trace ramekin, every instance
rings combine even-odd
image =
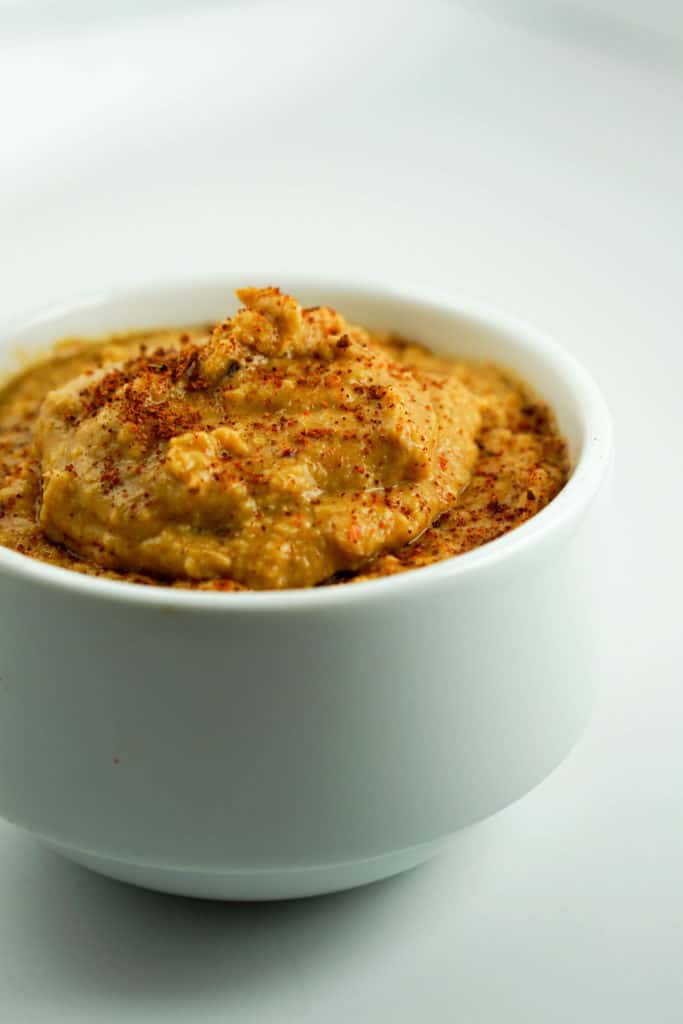
[[[502,808],[535,786],[566,756],[587,722],[599,669],[600,583],[606,573],[604,492],[612,445],[610,419],[598,387],[570,354],[542,334],[496,310],[454,297],[370,283],[247,273],[105,292],[27,317],[2,333],[0,360],[10,369],[16,352],[37,352],[64,335],[98,335],[136,327],[185,324],[217,319],[236,307],[232,290],[242,284],[276,283],[308,304],[329,304],[369,327],[394,329],[444,352],[496,360],[518,371],[552,404],[571,449],[574,471],[562,492],[534,518],[505,536],[462,556],[386,579],[322,589],[232,594],[182,591],[86,577],[0,548],[0,814],[72,859],[105,874],[150,888],[208,898],[265,899],[310,895],[359,885],[404,870],[433,855],[454,832]]]

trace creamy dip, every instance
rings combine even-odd
[[[97,342],[70,338],[7,384],[0,394],[0,543],[36,558],[95,575],[208,589],[279,589],[372,578],[424,565],[467,551],[510,530],[540,510],[564,485],[568,471],[567,451],[549,408],[512,374],[495,366],[444,358],[394,336],[376,336],[327,307],[306,308],[274,288],[244,288],[238,294],[244,307],[232,318],[211,327],[133,333]]]

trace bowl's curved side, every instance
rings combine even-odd
[[[67,847],[108,858],[176,870],[188,865],[205,871],[271,869],[350,863],[434,841],[510,803],[538,783],[563,758],[579,736],[590,711],[599,623],[594,567],[596,531],[591,517],[533,547],[524,558],[423,589],[416,596],[313,610],[230,615],[117,603],[108,608],[79,594],[45,591],[28,580],[0,586],[0,673],[2,680],[0,727],[0,814]]]

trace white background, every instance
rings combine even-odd
[[[683,1021],[683,660],[680,653],[683,497],[683,259],[683,9],[674,4],[548,1],[283,3],[16,3],[0,4],[0,315],[5,319],[27,308],[96,288],[176,274],[275,266],[386,277],[443,287],[494,302],[557,335],[597,375],[615,415],[618,449],[611,577],[611,625],[604,638],[604,685],[592,726],[569,760],[524,801],[457,837],[449,853],[405,877],[349,894],[274,906],[211,905],[136,891],[72,867],[0,823],[0,1017],[9,1022],[255,1022],[534,1024]]]

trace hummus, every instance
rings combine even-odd
[[[50,357],[18,375],[0,394],[0,543],[43,560],[86,572],[131,580],[215,589],[282,589],[379,576],[430,563],[473,548],[513,528],[543,507],[563,487],[568,471],[566,448],[548,408],[521,382],[497,367],[445,359],[397,338],[373,335],[327,307],[306,308],[274,287],[239,291],[243,307],[233,318],[206,329],[140,332],[98,343],[76,340],[61,343]]]

